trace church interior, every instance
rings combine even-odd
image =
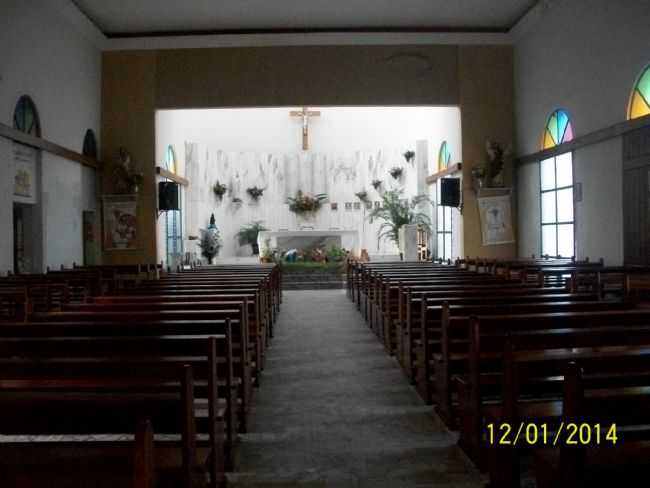
[[[0,224],[9,226],[0,235],[0,486],[12,488],[126,487],[131,488],[514,488],[644,486],[650,451],[650,7],[639,0],[478,0],[340,1],[323,2],[203,0],[0,0]]]

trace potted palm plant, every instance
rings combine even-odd
[[[263,226],[263,221],[255,221],[240,228],[239,232],[235,236],[238,240],[241,246],[247,245],[251,245],[253,255],[259,255],[258,236],[259,232],[269,230]]]
[[[372,210],[369,215],[370,219],[378,219],[383,220],[378,232],[378,241],[383,239],[393,241],[399,248],[399,230],[403,225],[412,224],[419,224],[425,231],[430,232],[430,218],[424,213],[416,211],[418,204],[424,201],[428,201],[427,196],[419,196],[412,199],[410,203],[401,198],[403,192],[399,190],[386,191],[382,196],[382,206]]]

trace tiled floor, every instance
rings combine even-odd
[[[447,431],[429,408],[423,404],[394,361],[386,353],[342,290],[286,291],[283,306],[271,345],[261,388],[256,391],[249,434],[243,437],[240,472],[228,476],[232,487],[303,487],[408,488],[412,487],[471,488],[482,486],[484,480],[455,445],[456,435]]]

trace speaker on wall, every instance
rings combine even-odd
[[[165,182],[158,182],[158,195],[159,199],[158,206],[159,211],[179,210],[179,185],[174,182]]]
[[[455,207],[456,208],[460,206],[460,178],[441,178],[440,198],[440,205],[443,206]]]

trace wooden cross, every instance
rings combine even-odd
[[[289,116],[296,117],[302,117],[302,150],[308,150],[309,148],[308,132],[309,126],[309,117],[317,117],[321,115],[320,111],[309,111],[308,107],[304,106],[301,111],[291,111]]]

